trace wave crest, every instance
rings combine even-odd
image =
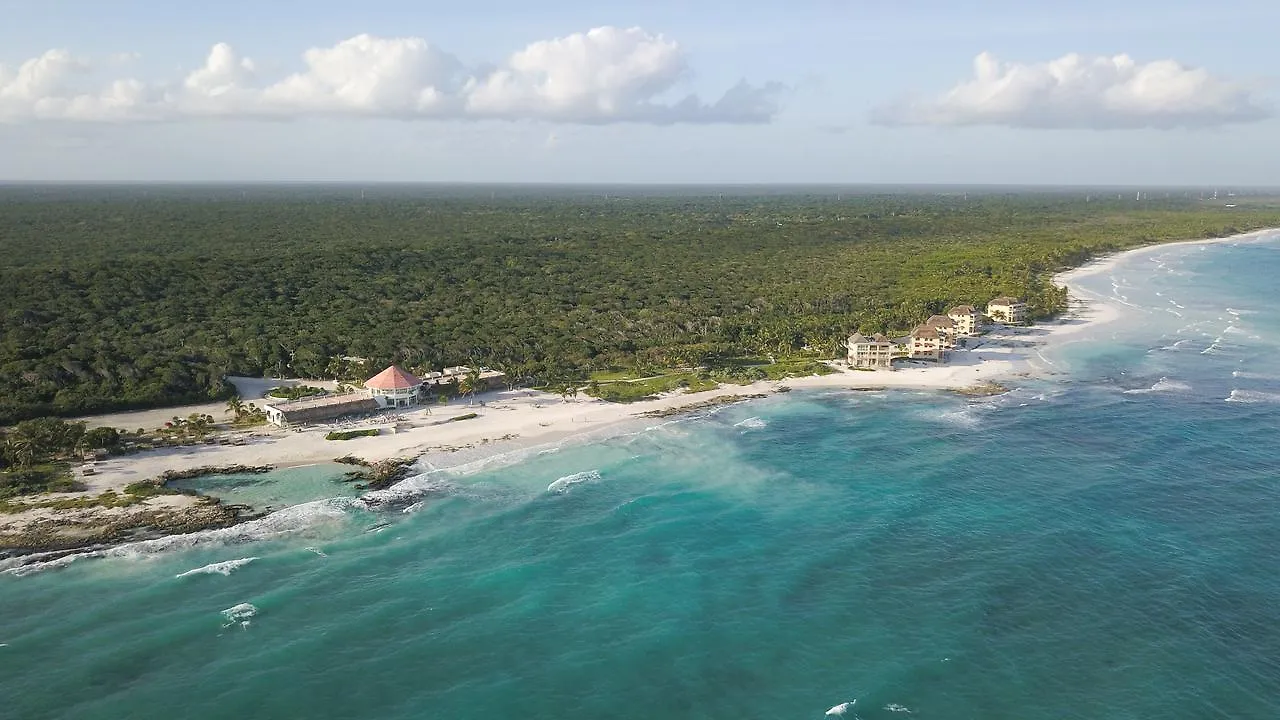
[[[1122,392],[1125,394],[1142,394],[1168,392],[1183,392],[1190,391],[1191,387],[1187,384],[1176,380],[1172,380],[1166,377],[1162,377],[1161,379],[1148,388],[1141,388],[1126,390]]]
[[[1280,403],[1280,393],[1270,393],[1266,392],[1249,390],[1233,389],[1229,397],[1225,398],[1226,402],[1253,404],[1262,403],[1271,404]]]
[[[856,702],[856,698],[855,700],[839,704],[831,708],[824,713],[827,716],[842,716],[855,706]]]
[[[593,482],[602,480],[599,470],[590,470],[561,477],[549,484],[547,488],[547,492],[566,493],[571,486],[585,482]]]
[[[236,570],[258,559],[255,557],[244,558],[214,563],[190,570],[179,574],[174,577],[181,578],[199,575],[219,574],[224,576],[228,576]]]
[[[259,608],[249,603],[241,603],[220,612],[227,621],[223,624],[223,629],[238,623],[243,627],[247,627],[250,623],[250,619],[256,616]]]

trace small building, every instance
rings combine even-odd
[[[381,408],[400,408],[418,406],[423,381],[397,366],[393,365],[363,383],[369,395]]]
[[[994,320],[1009,325],[1020,325],[1026,322],[1027,307],[1025,302],[1019,299],[1007,296],[1001,296],[990,301],[987,306],[986,314]]]
[[[927,325],[923,325],[915,329],[909,337],[909,358],[914,359],[925,359],[941,361],[943,353],[943,341],[937,329]]]
[[[365,414],[377,411],[380,405],[363,390],[343,393],[317,396],[269,403],[262,406],[268,421],[278,426],[285,427],[321,422],[352,414]]]
[[[427,374],[424,383],[430,389],[458,384],[465,378],[473,374],[472,368],[465,366],[446,367],[442,372],[432,372]],[[476,389],[478,393],[502,388],[506,380],[506,374],[502,372],[483,367],[473,373],[478,381]]]
[[[948,311],[947,316],[953,321],[957,337],[971,337],[977,334],[980,321],[980,315],[976,308],[970,305],[958,305]]]
[[[925,326],[934,328],[937,332],[943,349],[953,349],[956,345],[956,340],[957,332],[955,323],[949,316],[939,315],[933,315],[926,321]]]
[[[892,361],[894,348],[893,343],[888,338],[881,334],[877,334],[869,338],[859,333],[855,333],[847,339],[848,361],[853,368],[876,369],[892,369]]]

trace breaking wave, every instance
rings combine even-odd
[[[258,559],[254,557],[245,558],[214,563],[178,574],[175,578],[181,578],[198,575],[202,575],[219,574],[224,576],[228,576],[233,572],[242,567]]]
[[[282,509],[264,517],[225,528],[169,536],[126,544],[114,547],[63,556],[53,560],[32,562],[4,569],[3,573],[19,577],[50,570],[63,568],[80,559],[89,558],[108,558],[135,559],[172,551],[212,545],[231,545],[263,540],[304,531],[322,522],[339,520],[348,517],[348,510],[359,506],[354,498],[332,498],[302,504]]]
[[[599,481],[602,479],[598,470],[590,470],[569,475],[559,478],[548,485],[547,492],[566,493],[571,486],[582,483]]]
[[[1232,372],[1232,377],[1244,379],[1249,379],[1269,381],[1280,381],[1280,376],[1276,375],[1236,370]]]
[[[842,703],[831,708],[825,712],[825,716],[843,716],[856,705],[856,700],[851,701]]]
[[[249,603],[241,603],[220,612],[226,620],[222,627],[227,628],[238,623],[243,627],[247,627],[250,623],[250,619],[256,616],[258,609],[253,605]]]
[[[1187,384],[1182,382],[1170,379],[1166,377],[1162,377],[1161,379],[1148,388],[1141,388],[1125,390],[1123,394],[1142,394],[1166,392],[1181,392],[1190,391],[1191,387]]]
[[[738,427],[750,430],[761,429],[768,425],[767,421],[758,417],[750,417],[735,424],[735,427]]]
[[[1244,403],[1252,404],[1261,403],[1280,403],[1280,393],[1271,393],[1259,391],[1233,389],[1229,397],[1225,398],[1225,402]]]

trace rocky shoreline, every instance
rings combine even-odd
[[[61,551],[73,552],[166,536],[223,528],[260,517],[260,513],[247,506],[223,504],[219,499],[193,491],[171,489],[168,484],[175,480],[226,474],[261,474],[275,470],[274,466],[229,465],[204,467],[178,471],[166,471],[159,476],[130,486],[123,496],[105,493],[97,498],[81,498],[83,504],[64,507],[42,507],[33,503],[32,509],[0,517],[0,558]]]

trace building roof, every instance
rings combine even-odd
[[[987,304],[992,305],[996,305],[1007,306],[1022,303],[1022,300],[1008,296],[1001,296],[992,300]]]
[[[912,334],[911,337],[918,339],[922,338],[927,339],[937,339],[939,336],[935,327],[927,325],[918,327]]]
[[[933,315],[926,321],[925,325],[932,327],[954,328],[955,324],[953,320],[949,317],[941,315]]]
[[[970,305],[959,305],[952,308],[948,311],[948,315],[954,316],[957,315],[970,315],[975,313],[976,311],[974,307]]]
[[[290,423],[309,422],[317,422],[349,414],[375,412],[379,407],[378,403],[363,392],[355,392],[318,396],[289,401],[272,402],[265,405],[266,408],[280,411],[286,421]]]
[[[422,384],[421,380],[399,367],[392,365],[368,380],[364,384],[367,389],[388,390],[399,390],[415,388]]]
[[[848,338],[847,345],[850,346],[861,344],[885,344],[891,342],[888,338],[882,334],[878,333],[869,338],[858,332],[856,332]]]

